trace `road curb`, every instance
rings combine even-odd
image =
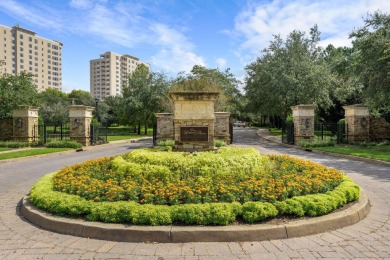
[[[227,242],[250,241],[260,241],[274,239],[283,239],[311,235],[341,228],[357,223],[368,215],[371,206],[365,193],[362,190],[360,198],[355,204],[344,210],[327,215],[308,219],[293,221],[286,224],[273,225],[267,224],[243,225],[217,226],[141,226],[121,224],[109,224],[61,217],[50,214],[38,209],[29,202],[27,195],[22,199],[20,211],[22,216],[35,225],[44,229],[58,233],[82,237],[121,242],[148,242],[171,243],[202,242]]]

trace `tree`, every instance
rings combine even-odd
[[[87,106],[96,106],[95,101],[91,93],[83,90],[72,90],[68,95],[69,99],[74,100],[76,105],[77,104]]]
[[[151,120],[156,112],[163,112],[165,108],[166,104],[167,91],[170,84],[169,82],[163,74],[149,71],[149,69],[144,65],[142,64],[137,66],[136,70],[131,74],[126,83],[122,88],[123,96],[120,114],[121,116],[122,122],[127,122],[127,124],[137,122],[139,127],[138,128],[140,134],[140,125],[143,123],[146,135],[149,121]]]
[[[65,123],[69,122],[69,107],[70,103],[67,94],[59,90],[50,88],[38,94],[39,99],[40,103],[40,108],[39,113],[43,120],[45,124],[49,124],[54,126],[58,126]]]
[[[263,56],[256,59],[257,60],[246,67],[247,72],[245,89],[248,102],[248,109],[258,114],[265,115],[275,115],[284,118],[288,115],[291,106],[302,104],[314,104],[324,107],[328,107],[332,104],[329,95],[329,91],[334,80],[333,75],[324,60],[322,54],[322,50],[318,45],[320,38],[320,33],[315,25],[310,31],[309,37],[306,37],[304,32],[293,30],[284,41],[280,36],[275,36],[274,39],[267,48],[263,50]]]
[[[363,27],[355,30],[350,34],[350,38],[353,38],[353,45],[356,50],[355,55],[356,55],[355,70],[354,69],[355,74],[360,80],[363,86],[363,91],[365,102],[374,110],[381,112],[390,112],[390,57],[389,53],[390,47],[390,15],[378,11],[373,14],[369,14],[367,18],[364,20],[365,24]]]
[[[355,48],[345,47],[337,47],[337,48],[330,44],[325,49],[323,52],[324,59],[335,79],[331,82],[332,86],[329,90],[329,94],[332,104],[331,106],[326,108],[320,107],[319,108],[318,114],[320,118],[327,122],[337,122],[344,117],[344,110],[341,106],[356,104],[362,102],[362,85],[359,81],[358,77],[356,77],[353,71],[356,53]]]
[[[115,124],[119,124],[119,116],[120,106],[122,103],[122,97],[116,96],[109,96],[105,98],[103,102],[108,108],[106,117],[108,125]]]
[[[180,73],[174,82],[174,88],[196,88],[201,89],[205,91],[219,91],[220,93],[217,101],[216,110],[219,111],[227,111],[233,114],[237,114],[239,110],[241,102],[242,95],[238,87],[240,83],[234,76],[231,72],[229,68],[224,71],[220,71],[219,69],[212,69],[204,67],[199,65],[195,65],[191,70],[190,74]],[[194,86],[190,86],[191,83]]]
[[[34,106],[38,104],[37,95],[37,91],[35,86],[32,81],[32,74],[26,73],[22,73],[17,75],[4,74],[0,75],[0,118],[8,118],[12,117],[12,111],[20,105]]]

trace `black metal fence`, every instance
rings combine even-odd
[[[33,140],[36,141],[40,141],[45,144],[49,142],[56,141],[66,140],[70,140],[70,127],[69,123],[67,124],[55,125],[39,124],[34,126],[34,131],[38,131],[32,135],[37,137],[37,140]]]
[[[348,135],[345,133],[348,133],[348,130],[346,130],[348,126],[343,123],[344,122],[335,123],[317,122],[319,123],[315,123],[315,136],[319,139],[324,140],[331,139],[335,139],[338,144],[343,143],[348,141]]]
[[[90,127],[90,141],[91,145],[96,145],[103,144],[108,142],[107,138],[108,134],[108,128],[107,124],[105,125],[95,124],[91,124]]]
[[[233,129],[233,123],[229,123],[229,128],[230,142],[232,145],[233,141],[234,134]]]
[[[283,121],[282,124],[282,142],[288,144],[294,144],[294,124],[293,122]]]
[[[157,123],[154,123],[153,126],[153,145],[157,145]]]

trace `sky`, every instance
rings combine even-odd
[[[175,77],[180,71],[189,72],[195,64],[209,68],[230,69],[237,79],[243,80],[245,76],[245,66],[252,62],[261,55],[261,50],[268,46],[274,35],[279,35],[284,38],[295,29],[308,33],[316,23],[322,35],[320,45],[351,46],[349,35],[354,29],[362,27],[367,14],[380,10],[388,13],[390,9],[390,1],[386,0],[256,0],[42,0],[0,0],[0,24],[11,27],[17,24],[22,27],[36,32],[38,36],[63,42],[62,57],[62,91],[69,92],[73,89],[89,90],[89,60],[100,58],[100,54],[110,51],[120,54],[129,54],[149,63],[152,71],[164,73],[169,77]]]

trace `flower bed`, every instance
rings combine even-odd
[[[150,224],[155,225],[177,223],[212,225],[225,225],[239,218],[251,223],[281,214],[314,216],[326,214],[348,202],[358,199],[360,192],[359,187],[339,171],[307,161],[283,155],[260,156],[255,149],[233,148],[225,147],[216,152],[188,153],[180,153],[149,149],[141,149],[122,156],[93,160],[67,167],[54,174],[44,178],[35,185],[31,192],[30,199],[33,204],[54,213],[73,216],[87,216],[88,219],[109,222],[123,222],[137,224]]]

